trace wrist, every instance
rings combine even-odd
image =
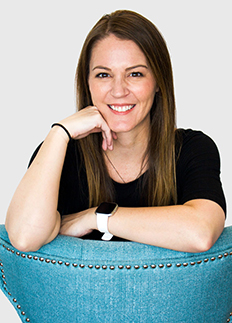
[[[55,127],[55,126],[51,128],[50,133],[56,136],[58,136],[67,144],[68,144],[70,140],[68,136],[65,132],[61,127]]]
[[[110,217],[114,215],[117,210],[118,206],[116,203],[111,202],[102,202],[98,207],[95,212],[96,216],[97,224],[97,230],[105,234],[102,237],[103,240],[110,240],[113,236],[110,232],[108,228],[108,221]]]

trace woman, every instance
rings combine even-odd
[[[187,252],[200,252],[208,250],[219,237],[224,227],[226,208],[225,200],[220,181],[220,162],[217,148],[211,139],[199,131],[176,129],[175,122],[175,104],[171,63],[166,45],[160,33],[152,23],[137,13],[124,10],[102,17],[89,33],[84,44],[78,64],[76,76],[78,111],[73,115],[53,125],[46,139],[33,155],[30,166],[18,187],[10,205],[6,219],[6,228],[13,246],[23,251],[34,251],[55,238],[59,233],[89,239],[101,239],[105,231],[104,239],[121,240],[129,240]],[[113,202],[118,204],[106,204],[110,208],[107,212],[102,205],[96,210],[101,202]]]

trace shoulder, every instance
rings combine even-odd
[[[177,154],[184,153],[188,153],[189,157],[190,156],[196,153],[207,154],[211,153],[218,156],[219,158],[219,154],[218,149],[214,141],[211,137],[199,130],[187,129],[183,129],[181,128],[176,130],[176,146]]]

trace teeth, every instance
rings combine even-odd
[[[135,105],[120,106],[109,105],[112,110],[119,112],[124,112],[129,110],[133,108],[134,106]]]

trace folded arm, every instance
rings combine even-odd
[[[109,218],[108,224],[109,232],[116,236],[129,240],[175,250],[187,252],[203,252],[211,248],[218,238],[223,230],[225,221],[225,216],[224,212],[220,206],[214,202],[202,199],[197,199],[189,201],[183,205],[157,207],[125,208],[119,207],[115,215]],[[82,212],[63,217],[60,233],[73,236],[80,237],[94,229],[97,229],[96,221],[95,208],[91,208]]]

